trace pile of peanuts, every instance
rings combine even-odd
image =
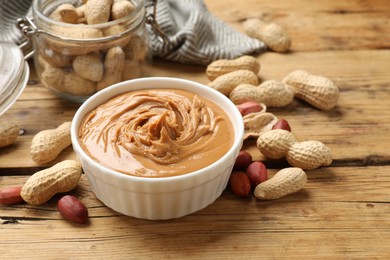
[[[229,186],[234,194],[241,197],[248,197],[252,190],[256,198],[263,200],[277,199],[301,190],[308,181],[305,171],[332,164],[332,155],[330,149],[320,141],[307,141],[299,142],[291,132],[291,127],[285,119],[279,119],[273,114],[266,111],[267,107],[283,107],[289,105],[295,97],[303,100],[321,110],[329,110],[336,106],[339,95],[338,87],[328,78],[311,74],[302,70],[296,70],[287,75],[282,81],[270,80],[260,83],[258,75],[261,66],[257,59],[251,56],[244,56],[231,60],[218,60],[211,63],[206,70],[206,75],[210,81],[209,86],[228,96],[237,106],[243,117],[245,132],[244,139],[255,138],[257,147],[266,158],[275,159],[285,158],[291,167],[279,170],[272,178],[268,178],[268,170],[262,161],[253,161],[251,154],[244,150],[240,151],[229,180]],[[88,95],[109,85],[138,75],[125,75],[126,71],[134,73],[146,56],[146,44],[135,35],[129,35],[112,46],[88,46],[96,49],[80,48],[47,39],[46,46],[52,48],[40,54],[39,62],[43,66],[42,81],[50,87],[76,95]],[[10,187],[0,191],[0,204],[10,205],[22,202],[37,205],[45,203],[57,193],[70,191],[77,187],[82,171],[80,163],[72,160],[67,160],[32,175],[22,187]],[[58,7],[49,17],[65,22],[94,24],[106,22],[110,19],[119,19],[134,10],[127,0],[89,0],[78,8],[70,5]],[[66,122],[55,129],[44,130],[34,136],[30,149],[31,158],[39,164],[45,164],[54,160],[62,151],[71,145],[70,130],[71,122]],[[279,52],[286,52],[290,45],[290,40],[283,29],[275,24],[267,24],[257,19],[250,19],[243,24],[247,34],[265,42],[270,49]],[[88,224],[88,211],[84,204],[72,195],[65,195],[58,202],[57,207],[64,218],[79,224]],[[15,123],[3,120],[0,124],[0,148],[12,144],[18,136],[20,129]],[[82,29],[61,34],[71,37],[79,35],[97,35]],[[68,56],[61,53],[56,53],[58,49],[67,50]],[[99,38],[111,33],[99,31]],[[80,84],[85,85],[89,90],[78,88]],[[110,28],[117,33],[121,28]],[[77,86],[72,90],[68,85]]]
[[[33,205],[40,205],[46,203],[55,195],[59,193],[66,193],[57,202],[57,208],[64,218],[78,224],[88,224],[88,209],[82,202],[72,195],[66,194],[77,187],[82,173],[82,168],[80,162],[73,160],[64,160],[50,167],[35,173],[29,177],[23,186],[16,186],[10,187],[0,190],[0,205],[12,205],[24,202]],[[44,130],[36,134],[33,138],[30,149],[31,158],[37,163],[41,165],[51,162],[56,159],[61,152],[71,145],[71,137],[70,132],[71,122],[65,122],[56,128]],[[19,134],[20,127],[12,121],[0,121],[0,148],[8,146],[14,143]]]
[[[144,65],[148,57],[148,46],[144,36],[143,27],[129,33],[127,22],[120,19],[130,15],[136,7],[130,0],[84,0],[80,6],[75,6],[71,4],[61,4],[47,16],[53,20],[75,25],[71,27],[56,25],[51,28],[51,33],[57,36],[78,39],[76,42],[64,40],[48,35],[37,37],[38,55],[36,59],[36,65],[38,73],[44,85],[57,92],[78,96],[88,96],[108,86],[118,82],[143,76]],[[119,21],[112,25],[92,27],[87,27],[83,25],[100,25],[113,21]],[[103,41],[99,39],[110,36],[115,37],[109,41]],[[95,41],[85,41],[91,39]]]
[[[253,189],[255,197],[262,200],[277,199],[302,189],[307,182],[307,177],[305,171],[332,164],[332,157],[331,150],[320,141],[310,141],[298,142],[292,133],[289,123],[284,119],[279,120],[275,115],[266,111],[268,107],[285,107],[292,103],[294,98],[300,99],[320,110],[330,110],[336,106],[339,96],[339,89],[333,81],[325,77],[311,74],[303,70],[296,70],[291,72],[280,81],[268,80],[261,83],[258,75],[261,66],[256,58],[248,55],[229,60],[225,59],[217,60],[208,65],[205,76],[211,81],[207,84],[216,90],[229,97],[242,114],[245,128],[244,140],[252,138],[257,138],[256,146],[266,158],[273,159],[285,158],[291,167],[282,169],[269,179],[266,167],[262,161],[252,161],[252,156],[246,151],[242,149],[237,158],[229,182],[229,186],[234,194],[241,197],[248,197]],[[285,30],[274,23],[268,24],[258,19],[249,19],[243,23],[246,34],[262,41],[272,50],[278,52],[284,52],[288,50],[291,42]]]

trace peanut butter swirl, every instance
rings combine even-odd
[[[128,174],[151,177],[178,175],[198,169],[210,164],[225,154],[232,145],[233,138],[232,127],[230,122],[222,109],[212,102],[186,91],[165,90],[148,90],[129,92],[118,96],[101,105],[89,113],[84,119],[79,132],[79,138],[83,149],[99,162],[114,169]]]

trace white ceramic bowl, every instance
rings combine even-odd
[[[192,81],[174,78],[153,77],[131,80],[113,85],[95,94],[82,104],[73,118],[71,130],[72,144],[90,184],[92,190],[98,199],[102,201],[105,205],[122,214],[138,218],[154,220],[178,218],[192,213],[202,209],[214,202],[222,193],[226,186],[234,163],[243,143],[244,127],[242,117],[235,105],[224,95],[209,87]],[[216,162],[202,169],[186,174],[171,177],[149,178],[132,176],[117,172],[101,165],[89,157],[83,150],[78,141],[78,130],[83,117],[90,111],[114,96],[129,91],[147,89],[157,89],[166,88],[186,90],[207,98],[213,101],[225,110],[233,123],[234,131],[234,143],[228,152]]]

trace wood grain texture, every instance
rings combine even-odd
[[[291,37],[292,41],[291,51],[306,51],[343,50],[378,49],[388,49],[390,46],[390,27],[389,23],[390,13],[390,2],[386,0],[350,0],[340,1],[336,0],[311,2],[298,0],[293,0],[286,3],[282,3],[270,0],[247,0],[244,5],[242,2],[233,0],[221,1],[206,0],[207,7],[220,19],[227,22],[237,29],[242,31],[242,22],[249,18],[259,18],[269,22],[275,22],[283,26],[288,32]]]
[[[55,207],[61,195],[57,195],[44,205],[32,206],[23,203],[12,206],[0,206],[1,258],[8,259],[132,259],[370,259],[390,259],[390,145],[390,0],[333,0],[325,1],[293,0],[289,1],[257,0],[238,1],[228,0],[205,0],[208,9],[217,17],[242,32],[242,21],[255,17],[280,24],[288,31],[292,39],[291,51],[285,54],[267,52],[255,55],[262,65],[259,75],[263,81],[271,79],[280,80],[293,70],[300,69],[331,78],[340,87],[340,99],[336,108],[326,112],[318,110],[297,99],[286,108],[268,109],[277,116],[288,120],[298,140],[320,140],[331,148],[335,161],[328,167],[308,171],[308,183],[304,190],[275,201],[258,201],[254,198],[242,199],[235,197],[228,188],[216,202],[201,211],[182,218],[165,221],[147,221],[124,216],[106,207],[94,196],[84,174],[78,187],[70,192],[87,205],[90,215],[90,225],[81,226],[65,221]],[[52,128],[72,119],[79,105],[62,100],[43,87],[32,69],[30,83],[12,108],[1,116],[0,120],[15,120],[25,132],[13,145],[0,149],[0,188],[22,185],[31,174],[65,159],[77,159],[70,146],[53,162],[46,165],[38,165],[30,159],[29,152],[32,137],[41,130]],[[179,77],[207,84],[204,66],[183,65],[156,58],[149,71],[151,76]],[[285,160],[265,160],[255,146],[255,140],[249,140],[244,146],[256,160],[264,160],[271,177],[278,169],[289,166]]]
[[[366,51],[355,51],[299,52],[287,54],[266,53],[257,57],[262,65],[259,75],[264,80],[274,79],[280,80],[290,72],[297,69],[305,69],[311,73],[327,76],[336,82],[340,89],[340,97],[337,107],[329,111],[320,111],[297,99],[287,107],[268,110],[279,117],[289,121],[298,140],[318,140],[327,144],[332,150],[336,161],[358,161],[362,164],[374,157],[380,160],[380,164],[390,162],[390,151],[383,144],[389,141],[390,123],[390,92],[386,85],[390,80],[390,50]],[[19,167],[35,167],[40,166],[31,160],[29,153],[32,137],[41,130],[55,128],[63,122],[71,120],[79,105],[70,103],[56,98],[40,84],[27,88],[20,99],[2,118],[16,120],[25,131],[24,135],[17,139],[15,144],[0,151],[0,174],[6,174],[6,171],[16,172]],[[178,64],[156,60],[150,74],[157,76],[174,76],[184,78],[203,83],[208,83],[203,67],[187,65],[174,67]],[[74,155],[69,148],[58,159],[51,164],[67,158],[73,159]],[[36,98],[38,88],[42,95],[41,99]],[[30,93],[33,98],[29,99]]]
[[[112,254],[118,257],[125,257],[130,254],[138,257],[159,258],[184,258],[197,259],[201,257],[216,258],[235,258],[244,254],[247,258],[272,257],[279,257],[286,254],[291,257],[336,257],[342,255],[350,257],[390,257],[389,245],[377,242],[390,239],[390,220],[387,216],[389,212],[388,193],[390,186],[389,165],[376,167],[337,167],[317,169],[309,173],[308,183],[304,190],[275,201],[257,201],[254,197],[246,199],[238,199],[227,189],[215,203],[204,209],[187,217],[165,221],[149,221],[126,217],[105,207],[94,197],[84,175],[78,188],[72,194],[79,197],[87,205],[91,219],[88,226],[75,225],[63,220],[55,206],[60,196],[56,196],[43,206],[31,206],[24,204],[0,208],[1,225],[2,235],[8,239],[0,241],[0,247],[16,249],[21,240],[25,242],[23,253],[17,250],[8,252],[8,256],[19,257],[28,251],[30,257],[55,256],[62,252],[68,257],[88,257],[91,252],[102,257]],[[9,185],[22,185],[26,179],[26,175],[16,177],[0,177],[0,189]],[[34,249],[38,245],[44,253]],[[195,243],[200,250],[194,250]]]

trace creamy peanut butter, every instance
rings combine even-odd
[[[234,132],[231,122],[223,109],[213,102],[187,91],[172,89],[155,89],[129,92],[116,96],[88,113],[84,118],[79,130],[79,142],[86,153],[99,163],[120,172],[131,175],[147,177],[164,177],[185,174],[208,166],[223,156],[232,147]]]

